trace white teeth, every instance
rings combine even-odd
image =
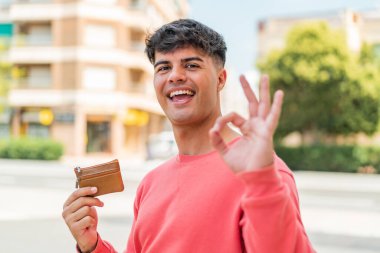
[[[170,98],[171,98],[177,95],[195,95],[193,94],[195,93],[190,90],[176,90],[178,91],[174,91],[170,93]]]

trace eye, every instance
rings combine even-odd
[[[162,65],[156,68],[156,73],[168,71],[170,68],[170,66],[166,65]]]
[[[187,63],[185,66],[185,68],[190,69],[194,69],[199,68],[199,65],[194,63]]]

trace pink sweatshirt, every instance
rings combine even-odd
[[[275,164],[259,171],[245,172],[235,175],[225,164],[215,151],[204,155],[194,156],[180,155],[168,161],[151,172],[144,178],[137,192],[134,208],[134,221],[127,247],[124,252],[131,253],[139,252],[152,253],[233,253],[247,252],[251,253],[314,252],[306,234],[300,216],[297,191],[292,173],[283,161],[275,157]],[[99,237],[95,253],[112,253],[116,252],[110,244]]]

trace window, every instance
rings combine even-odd
[[[140,92],[144,93],[146,88],[144,82],[145,74],[143,70],[136,68],[130,68],[129,71],[129,79],[130,81],[128,87],[128,91],[131,92]]]
[[[132,83],[142,83],[143,81],[144,75],[144,71],[140,69],[132,68],[130,70],[130,79]]]
[[[88,140],[86,150],[88,153],[95,152],[110,152],[111,150],[110,140],[111,130],[111,123],[108,121],[102,121],[96,122],[98,121],[91,122],[93,121],[88,121],[87,124],[87,138]]]
[[[84,69],[83,78],[83,84],[84,88],[94,90],[114,90],[116,86],[116,74],[115,70],[111,68],[95,67],[88,67]]]
[[[51,26],[48,24],[43,24],[39,25],[30,25],[27,37],[26,42],[29,45],[50,45],[52,42]]]
[[[27,82],[27,86],[30,88],[47,88],[51,86],[52,84],[51,71],[49,66],[31,66],[29,69],[28,73]]]
[[[130,32],[130,36],[131,50],[144,52],[145,46],[144,39],[145,41],[145,33],[142,31],[134,29],[131,29]]]
[[[115,30],[112,26],[102,25],[88,25],[85,27],[84,34],[84,44],[88,46],[101,47],[115,47],[116,45],[116,34]]]
[[[10,128],[9,124],[0,123],[0,139],[9,138],[10,136]]]
[[[44,138],[49,138],[49,128],[50,127],[46,126],[36,123],[29,123],[27,129],[27,136],[31,137]]]

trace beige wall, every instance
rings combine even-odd
[[[54,74],[55,88],[65,90],[69,89],[69,90],[78,88],[79,86],[78,79],[79,81],[78,64],[74,62],[63,62],[61,63],[54,64],[55,68],[53,69],[55,70]]]
[[[76,142],[74,137],[73,139],[74,133],[74,124],[72,123],[54,123],[51,128],[52,135],[53,139],[54,139],[60,142],[64,145],[64,153],[67,155],[74,155],[75,153],[75,148]]]
[[[79,36],[80,34],[78,28],[78,19],[74,18],[67,18],[65,19],[57,20],[53,21],[54,46],[74,46],[79,44]]]
[[[119,91],[126,92],[127,90],[128,81],[127,77],[126,68],[125,68],[121,66],[116,66],[117,74],[117,88],[115,88]]]

